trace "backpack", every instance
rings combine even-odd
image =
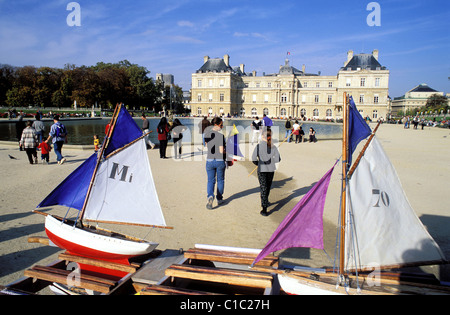
[[[60,137],[62,138],[66,136],[67,135],[67,131],[65,126],[62,124],[57,124],[56,127],[56,137]]]
[[[288,121],[286,121],[285,128],[290,129],[291,127],[291,123],[288,119]]]

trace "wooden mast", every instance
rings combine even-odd
[[[96,176],[101,160],[105,150],[108,145],[116,124],[119,113],[120,112],[121,104],[118,103],[116,106],[107,135],[103,145],[102,145],[100,153],[98,154],[96,166],[94,170],[86,196],[84,202],[81,212],[80,217],[80,221],[82,227],[83,225],[82,221],[87,205],[87,203],[89,199]]]
[[[344,92],[343,109],[343,132],[342,155],[342,171],[343,177],[342,181],[341,202],[340,225],[340,243],[339,266],[339,275],[342,276],[344,275],[345,255],[345,239],[346,217],[346,194],[347,182],[348,160],[348,117],[349,119],[347,94],[348,93]]]

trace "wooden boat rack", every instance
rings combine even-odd
[[[187,250],[155,250],[150,254],[136,258],[129,265],[125,265],[76,256],[61,252],[58,256],[58,260],[46,266],[37,265],[25,270],[24,277],[6,286],[0,286],[0,295],[10,295],[59,294],[82,295],[94,294],[103,295],[238,295],[244,294],[257,295],[273,295],[284,294],[278,282],[278,275],[287,273],[310,282],[316,280],[310,273],[288,270],[278,267],[279,261],[276,256],[267,256],[252,268],[249,268],[258,254],[238,248],[232,249],[212,246],[208,249],[198,247]],[[450,287],[438,285],[439,281],[431,276],[423,276],[419,279],[413,275],[401,280],[396,275],[383,274],[383,287],[365,294],[450,294]],[[328,274],[316,275],[321,280],[335,285],[335,275]],[[28,238],[30,242],[48,245],[48,239],[41,237]],[[74,274],[73,266],[80,266],[81,272]],[[411,279],[420,282],[420,286],[407,281]],[[364,282],[365,276],[361,274],[360,281]],[[350,280],[355,282],[350,274]]]
[[[258,272],[248,268],[257,256],[253,253],[242,253],[230,251],[193,248],[186,251],[178,250],[156,250],[146,256],[139,257],[129,265],[125,265],[76,256],[63,252],[59,254],[58,260],[47,266],[36,265],[24,271],[24,277],[4,287],[0,287],[0,294],[43,294],[47,294],[52,292],[41,290],[50,288],[54,292],[78,295],[91,294],[114,295],[134,294],[145,295],[192,295],[243,294],[261,294],[268,295],[281,293],[273,272],[278,265],[278,257],[268,256],[257,264]],[[45,238],[35,238],[28,241],[46,244]],[[85,266],[97,268],[101,268],[102,272],[92,272],[89,267],[85,272]],[[81,266],[81,272],[75,275],[72,266]]]

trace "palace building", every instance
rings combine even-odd
[[[333,120],[342,118],[342,108],[344,91],[351,95],[363,117],[368,117],[375,120],[388,117],[389,103],[388,91],[389,81],[389,71],[378,62],[378,50],[374,50],[371,54],[355,54],[349,50],[347,60],[335,76],[324,76],[305,72],[305,64],[300,70],[290,65],[289,59],[285,59],[285,64],[279,68],[279,73],[258,75],[255,71],[246,73],[244,64],[234,68],[230,64],[230,56],[226,55],[222,58],[210,58],[205,55],[203,64],[192,76],[191,101],[191,109],[193,115],[205,116],[236,115],[243,117],[252,117],[266,115],[273,118],[296,117],[310,119]]]

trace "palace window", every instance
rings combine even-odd
[[[328,87],[331,88],[333,87],[333,82],[331,81],[328,82]]]
[[[245,110],[246,109],[242,108],[240,110],[240,114],[243,118],[245,115]]]
[[[359,103],[362,104],[364,104],[364,95],[360,95]]]
[[[287,101],[287,97],[286,93],[283,93],[281,96],[281,101],[282,103],[286,103]]]
[[[198,85],[197,85],[199,88],[202,87],[202,80],[198,80]]]
[[[319,103],[319,95],[315,95],[315,103]]]
[[[213,94],[211,93],[209,93],[209,99],[208,97],[209,102],[212,102],[213,100]]]
[[[361,87],[365,87],[366,78],[365,80],[365,78],[361,78],[360,85]]]
[[[267,116],[269,115],[269,109],[268,108],[264,108],[263,113],[264,114]]]
[[[379,87],[380,85],[380,78],[375,78],[375,87]]]
[[[377,110],[374,110],[373,113],[372,117],[374,118],[372,119],[378,119],[378,114]]]
[[[198,115],[202,115],[202,108],[200,107],[197,108],[197,113]]]
[[[326,117],[332,117],[332,110],[331,109],[327,109],[326,113]]]
[[[328,95],[328,104],[331,104],[333,100],[333,96],[332,95]]]
[[[318,109],[314,109],[313,111],[313,115],[314,117],[318,117],[319,115],[319,110]]]
[[[379,96],[378,95],[374,95],[374,103],[377,104],[379,103]]]
[[[302,108],[304,109],[300,109],[302,110],[300,112],[301,116],[306,116],[306,109]]]
[[[286,116],[286,112],[287,113],[285,108],[282,108],[281,111],[281,116]]]
[[[347,78],[346,81],[346,86],[349,87],[351,86],[351,78]]]
[[[201,102],[202,100],[202,94],[199,93],[198,96],[198,102]]]
[[[220,93],[220,102],[223,102],[224,100],[224,94],[222,93]]]
[[[251,113],[252,116],[257,116],[258,115],[257,110],[256,108],[252,108]]]

